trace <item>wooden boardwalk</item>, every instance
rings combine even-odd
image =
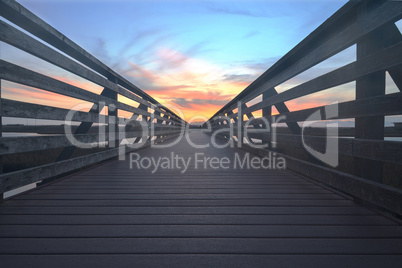
[[[278,266],[337,267],[397,267],[402,261],[402,227],[395,222],[342,196],[309,181],[284,171],[274,170],[195,169],[194,161],[184,174],[179,170],[160,170],[153,174],[148,170],[129,169],[129,161],[112,161],[16,197],[0,205],[0,262],[2,267],[64,267],[115,266],[122,267],[274,267]],[[211,148],[194,150],[184,139],[172,148],[160,149],[144,149],[136,152],[142,157],[171,156],[171,152],[183,157],[194,157],[194,153],[204,153],[206,157],[233,157],[235,153],[244,156],[244,151],[230,148],[222,149]],[[200,132],[193,132],[190,136],[194,142],[206,144],[210,137]]]

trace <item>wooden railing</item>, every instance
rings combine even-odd
[[[351,195],[357,199],[366,201],[402,216],[402,142],[384,140],[385,135],[402,137],[400,131],[385,128],[384,121],[385,116],[402,115],[402,92],[386,94],[386,71],[401,91],[402,87],[402,36],[395,23],[402,18],[402,2],[378,0],[372,1],[361,0],[349,2],[332,16],[231,101],[216,113],[209,121],[214,132],[219,131],[220,136],[239,141],[242,147],[261,155],[267,155],[271,152],[286,159],[288,169],[307,177],[312,178]],[[355,81],[355,100],[294,111],[289,111],[286,102],[335,87]],[[356,45],[356,60],[351,63],[279,93],[276,88],[280,85],[353,45]],[[354,129],[341,128],[336,131],[341,135],[352,137],[326,137],[325,129],[303,128],[305,122],[320,120],[349,120],[356,120]],[[327,141],[337,143],[339,165],[330,165],[319,160],[306,151],[304,143],[322,153],[325,152]],[[274,128],[272,124],[277,122],[279,117],[281,123],[286,123],[287,128]],[[251,143],[259,143],[268,145],[265,149],[256,149]],[[274,105],[280,115],[272,115],[271,109]],[[262,118],[254,118],[253,113],[262,113]],[[232,123],[235,127],[233,133],[228,131]],[[259,129],[260,133],[245,134],[256,130]],[[254,140],[245,140],[244,136],[248,136]]]
[[[46,105],[24,101],[1,98],[0,107],[0,118],[19,118],[36,119],[39,125],[3,125],[0,129],[0,154],[2,174],[0,178],[0,195],[5,192],[28,184],[49,179],[118,156],[122,139],[121,132],[125,133],[126,138],[134,138],[133,143],[139,143],[142,147],[161,142],[178,135],[185,123],[180,117],[114,71],[18,3],[12,0],[0,0],[0,15],[6,20],[0,20],[0,41],[12,46],[103,88],[99,95],[90,91],[60,80],[23,67],[15,63],[0,59],[0,85],[6,81],[69,97],[90,104],[89,111],[76,111],[71,114],[71,121],[78,123],[72,126],[73,137],[78,141],[88,144],[101,142],[103,148],[80,149],[73,145],[65,132],[65,126],[50,123],[42,120],[55,120],[63,123],[71,111],[68,109]],[[40,133],[34,136],[12,136],[2,137],[6,132]],[[122,122],[129,121],[118,114],[120,110],[131,113],[130,122],[122,128]],[[109,107],[106,115],[100,113],[105,106]],[[129,99],[129,103],[118,100],[122,97]]]

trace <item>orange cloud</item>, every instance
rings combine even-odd
[[[200,118],[204,118],[209,119],[220,107],[221,109],[221,105],[219,105],[207,103],[198,104],[194,103],[190,103],[185,107],[171,102],[169,103],[165,103],[168,105],[172,105],[178,108],[184,115],[184,119],[187,121],[191,120],[193,122],[205,122]],[[174,111],[177,109],[171,109]]]
[[[76,105],[89,102],[65,96],[58,94],[37,89],[12,83],[8,84],[10,85],[5,85],[2,93],[2,97],[8,99],[31,103],[56,107],[67,109],[70,109]]]
[[[234,75],[225,70],[208,62],[188,56],[175,50],[166,48],[160,48],[155,52],[156,58],[147,66],[139,66],[129,61],[130,69],[125,71],[126,75],[133,77],[135,83],[139,83],[146,92],[163,104],[172,104],[178,106],[185,115],[186,120],[196,115],[202,115],[209,118],[226,103],[244,89],[248,85],[250,81],[240,81],[229,78]]]

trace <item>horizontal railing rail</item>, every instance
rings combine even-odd
[[[22,62],[17,59],[9,60],[0,59],[0,85],[3,85],[0,106],[0,119],[12,122],[16,119],[36,119],[36,125],[28,124],[1,124],[0,133],[0,165],[2,172],[0,176],[0,195],[13,189],[68,173],[117,156],[121,153],[119,146],[130,143],[128,151],[163,142],[179,135],[186,122],[170,109],[160,104],[156,100],[100,61],[14,0],[0,0],[0,41],[15,49],[28,54],[55,67],[64,70],[64,75],[72,74],[103,89],[99,94],[68,80],[43,73],[40,69],[24,67]],[[21,94],[21,98],[10,98],[4,87],[5,83],[12,83],[18,87],[29,87],[40,90],[55,98],[56,94],[63,100],[63,96],[81,103],[89,104],[86,112],[79,108],[73,110],[53,104],[51,100],[40,103]],[[86,144],[90,148],[79,148],[72,143],[71,139]],[[132,115],[127,119],[120,112]],[[64,131],[68,129],[72,132],[70,136]],[[101,111],[106,107],[107,113]]]
[[[385,127],[385,116],[402,116],[402,36],[395,23],[402,19],[402,1],[358,0],[350,1],[232,100],[216,113],[205,125],[211,127],[212,131],[255,153],[266,156],[272,153],[285,159],[289,170],[329,185],[351,195],[357,199],[366,201],[397,214],[402,215],[402,142],[385,140],[385,137],[402,137],[402,131],[397,128]],[[291,101],[313,99],[313,94],[344,85],[351,82],[355,83],[355,100],[345,101],[297,110],[290,110],[286,104]],[[306,71],[314,71],[312,68],[352,46],[356,46],[356,60],[324,74],[278,92],[277,88]],[[331,165],[309,153],[306,147],[313,148],[319,154],[324,154],[330,143],[337,144],[338,165]],[[331,128],[307,127],[310,122],[341,123],[335,120],[354,120],[355,127],[337,128],[338,136],[328,136]],[[399,92],[386,94],[386,72],[394,82]],[[278,114],[272,114],[272,107],[276,108]],[[282,127],[276,123],[281,123],[288,127]],[[266,146],[257,148],[254,144]]]

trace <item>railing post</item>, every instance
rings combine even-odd
[[[360,78],[356,80],[356,100],[385,95],[385,88],[386,80],[385,71],[379,71]],[[384,140],[384,116],[372,116],[370,117],[361,117],[355,118],[355,138],[358,139]],[[381,183],[383,175],[383,162],[364,159],[355,157],[354,160],[354,167],[355,175]],[[379,51],[384,48],[384,40],[381,29],[376,30],[357,43],[357,61]],[[363,16],[368,13],[368,2],[363,2],[359,12],[359,16]]]
[[[110,148],[114,148],[120,144],[118,132],[118,124],[117,120],[118,116],[118,109],[113,105],[109,105],[108,108],[108,114],[109,120],[107,126],[108,124],[108,147]],[[118,100],[118,96],[117,92],[114,91],[106,87],[102,93],[103,96],[107,97],[116,101]],[[110,81],[117,84],[117,79],[115,78],[109,78]],[[101,112],[101,110],[98,111]]]
[[[2,90],[1,84],[2,86],[2,81],[0,78],[0,139],[2,136],[2,115],[3,111],[2,104],[2,100],[1,96]],[[0,155],[0,174],[3,174],[3,157],[4,156]],[[3,201],[4,197],[4,193],[0,193],[0,204]]]
[[[237,122],[238,126],[237,133],[238,143],[238,147],[242,147],[243,143],[243,135],[244,131],[243,126],[243,119],[244,121],[243,115],[243,111],[241,102],[238,102],[238,118]]]
[[[271,146],[270,142],[272,138],[270,135],[272,135],[272,125],[270,122],[268,127],[266,124],[264,122],[263,127],[265,129],[269,129],[269,132],[263,134],[262,144],[267,144],[270,148]],[[262,114],[263,118],[267,118],[272,116],[272,106],[268,106],[262,109]],[[268,91],[267,91],[265,91],[262,95],[262,102],[272,96],[271,95]]]

